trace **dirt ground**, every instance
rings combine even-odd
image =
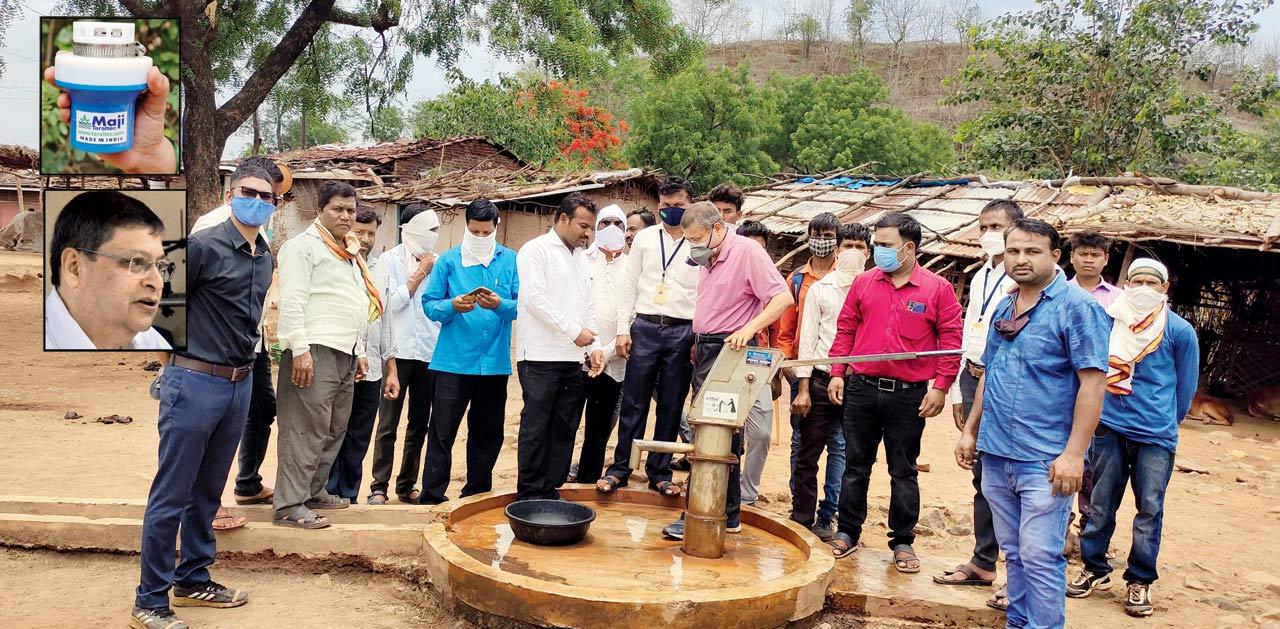
[[[156,404],[146,393],[154,374],[141,369],[151,356],[138,353],[42,353],[39,257],[0,251],[0,334],[7,350],[0,390],[0,433],[11,454],[0,458],[0,495],[145,498],[156,466]],[[1252,418],[1239,407],[1235,427],[1210,427],[1188,422],[1183,426],[1178,460],[1205,468],[1207,475],[1175,472],[1169,488],[1160,561],[1161,579],[1152,589],[1157,615],[1146,621],[1131,620],[1122,613],[1122,584],[1090,599],[1068,601],[1068,627],[1199,627],[1280,625],[1280,491],[1280,423]],[[317,626],[367,623],[373,626],[449,626],[454,621],[386,577],[347,573],[278,579],[272,566],[230,561],[216,568],[216,579],[256,592],[254,602],[233,622],[237,626],[272,626],[286,618]],[[99,626],[129,606],[137,558],[0,550],[0,588],[6,595],[0,618],[35,620],[38,626],[69,620],[72,626]],[[972,491],[969,475],[955,466],[951,452],[957,432],[948,416],[932,419],[924,435],[921,460],[931,468],[920,476],[924,524],[931,516],[941,517],[916,544],[925,566],[919,580],[964,560],[971,549],[970,522]],[[789,512],[788,473],[789,428],[783,420],[768,459],[759,507],[781,514]],[[506,439],[494,476],[497,489],[514,489],[520,391],[513,376],[508,391]],[[874,506],[863,542],[872,547],[882,545],[888,493],[887,473],[879,463],[873,477],[870,502]],[[1121,567],[1129,544],[1133,501],[1126,499],[1113,543]],[[90,420],[110,413],[134,417],[130,425],[105,425]],[[461,480],[466,428],[455,449],[455,481]],[[217,626],[216,611],[186,612],[203,626]],[[269,484],[276,475],[273,449],[262,472]],[[67,411],[77,411],[84,419],[64,420]]]

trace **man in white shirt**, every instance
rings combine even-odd
[[[626,368],[626,360],[617,354],[616,343],[618,321],[629,317],[630,313],[622,308],[621,287],[625,279],[625,216],[617,205],[610,205],[599,211],[596,221],[595,241],[587,256],[590,268],[596,330],[603,349],[604,363],[600,369],[584,369],[583,384],[585,395],[584,422],[584,435],[576,479],[580,483],[597,483],[602,473],[607,442],[616,422],[616,415]]]
[[[355,189],[347,183],[328,181],[321,188],[317,220],[302,233],[286,242],[280,253],[279,341],[283,351],[278,380],[279,402],[278,476],[275,491],[273,524],[307,529],[326,528],[330,522],[312,509],[342,509],[349,503],[325,491],[329,473],[344,436],[352,406],[354,381],[363,377],[364,339],[368,324],[382,315],[383,301],[359,254],[359,242],[351,233],[357,202]]]
[[[584,359],[595,372],[603,368],[603,352],[596,332],[590,272],[583,250],[593,235],[597,212],[593,203],[581,194],[571,194],[560,202],[552,230],[526,243],[517,254],[518,278],[522,294],[517,306],[517,369],[523,396],[518,443],[517,499],[559,499],[558,488],[567,478],[580,416],[583,391],[582,370]]]
[[[979,379],[986,370],[982,361],[993,316],[1002,298],[1016,286],[1016,282],[1006,274],[1003,262],[1005,231],[1018,219],[1023,218],[1023,211],[1015,201],[999,199],[988,202],[979,215],[980,243],[988,259],[974,274],[969,282],[968,303],[964,316],[963,361],[958,377],[951,390],[953,416],[957,429],[962,431],[974,400]],[[990,507],[981,490],[981,458],[973,462],[972,472],[975,491],[973,512],[975,545],[972,557],[968,562],[934,577],[934,582],[945,585],[976,585],[989,587],[996,577],[996,563],[999,553]],[[1002,595],[998,594],[992,599],[995,605],[1003,604]]]
[[[331,470],[326,487],[327,492],[354,504],[358,501],[363,469],[363,462],[369,448],[381,399],[385,390],[387,398],[398,397],[400,387],[394,357],[396,350],[391,338],[390,310],[379,319],[370,323],[366,336],[365,353],[367,360],[367,370],[363,378],[357,378],[353,388],[353,402],[348,426]],[[370,254],[381,220],[374,209],[359,205],[352,232],[360,243],[360,255],[364,257],[373,275],[378,277],[377,262]]]
[[[842,406],[831,403],[826,391],[830,381],[830,365],[795,367],[796,393],[791,405],[798,439],[794,439],[796,459],[793,465],[791,519],[809,528],[824,541],[831,539],[836,532],[833,522],[838,510],[840,484],[845,466]],[[838,247],[833,269],[808,287],[803,310],[800,314],[799,336],[795,344],[796,357],[801,360],[828,357],[835,337],[838,319],[853,280],[864,268],[870,252],[871,233],[864,224],[839,225],[837,233]],[[823,501],[818,502],[818,465],[825,446],[827,454]]]
[[[618,323],[617,353],[628,360],[614,461],[597,485],[599,491],[607,494],[628,483],[633,468],[640,463],[629,460],[633,440],[644,438],[651,399],[657,388],[657,407],[653,439],[670,442],[676,438],[693,373],[691,358],[694,339],[692,324],[698,284],[698,267],[688,264],[690,248],[684,239],[681,224],[685,208],[692,204],[693,194],[690,183],[680,177],[668,177],[658,186],[661,225],[644,229],[635,235],[626,262],[626,278],[622,286],[622,309],[635,315]],[[679,496],[682,490],[671,482],[670,454],[650,453],[645,465],[649,488],[669,496]]]
[[[160,218],[141,201],[117,191],[82,192],[68,202],[56,219],[50,245],[49,264],[52,289],[46,299],[45,318],[45,350],[170,350],[172,345],[151,325],[158,311],[164,284],[175,266],[166,259],[162,239],[164,225]]]
[[[387,301],[387,310],[392,316],[391,335],[400,390],[394,398],[383,401],[375,440],[369,505],[387,504],[389,482],[391,477],[397,433],[406,398],[408,402],[408,418],[399,474],[396,478],[395,493],[401,502],[416,503],[421,493],[415,487],[423,464],[422,453],[427,436],[435,385],[435,377],[430,365],[440,331],[440,324],[427,318],[422,300],[427,278],[436,260],[435,248],[440,222],[437,213],[423,203],[413,203],[403,209],[401,215],[401,243],[384,253],[374,274],[376,283]]]

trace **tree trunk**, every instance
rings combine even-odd
[[[252,120],[253,137],[252,152],[253,155],[257,155],[261,154],[262,140],[260,129],[260,120],[259,111],[255,109]]]
[[[298,149],[301,150],[306,148],[306,113],[305,109],[300,112],[300,116],[298,145]]]

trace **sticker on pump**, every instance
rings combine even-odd
[[[128,138],[128,117],[126,112],[105,113],[78,111],[74,128],[76,134],[75,141],[87,144],[114,144],[126,142]]]
[[[702,407],[702,415],[708,418],[737,420],[739,404],[739,395],[728,393],[712,391],[704,392]]]
[[[773,358],[771,353],[767,351],[746,349],[746,363],[750,366],[771,367]]]

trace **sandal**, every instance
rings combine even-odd
[[[847,534],[837,533],[830,541],[825,542],[832,550],[834,558],[839,559],[846,557],[858,550],[859,545],[852,542]]]
[[[328,519],[313,512],[310,512],[302,516],[278,516],[273,519],[272,524],[279,526],[306,529],[319,529],[329,527],[330,523]]]
[[[682,493],[680,486],[670,481],[661,481],[657,483],[652,483],[649,485],[651,489],[658,492],[667,497],[679,497]]]
[[[894,565],[898,572],[906,574],[912,574],[920,572],[920,561],[918,557],[911,546],[907,544],[900,544],[892,549],[894,556]],[[917,564],[913,567],[908,564],[913,561]]]
[[[398,500],[401,502],[411,504],[418,504],[418,499],[420,495],[420,490],[414,489],[407,494],[398,494]]]
[[[371,505],[386,505],[389,501],[387,494],[381,491],[375,491],[370,494],[367,499],[366,504]]]
[[[222,531],[231,530],[243,527],[247,524],[248,519],[242,516],[236,516],[224,507],[220,506],[215,516],[212,521],[212,528],[216,531]]]
[[[1004,612],[1007,612],[1008,604],[1007,592],[1005,588],[1002,587],[986,601],[986,605],[991,608]]]
[[[597,492],[604,494],[609,494],[614,492],[620,487],[625,485],[621,480],[614,476],[610,475],[605,475],[595,485]]]
[[[947,585],[973,585],[990,587],[993,583],[994,579],[984,579],[978,576],[975,568],[969,564],[963,564],[956,566],[953,570],[944,571],[942,575],[933,577],[933,581],[938,584]],[[950,579],[951,575],[962,575],[964,579]]]

